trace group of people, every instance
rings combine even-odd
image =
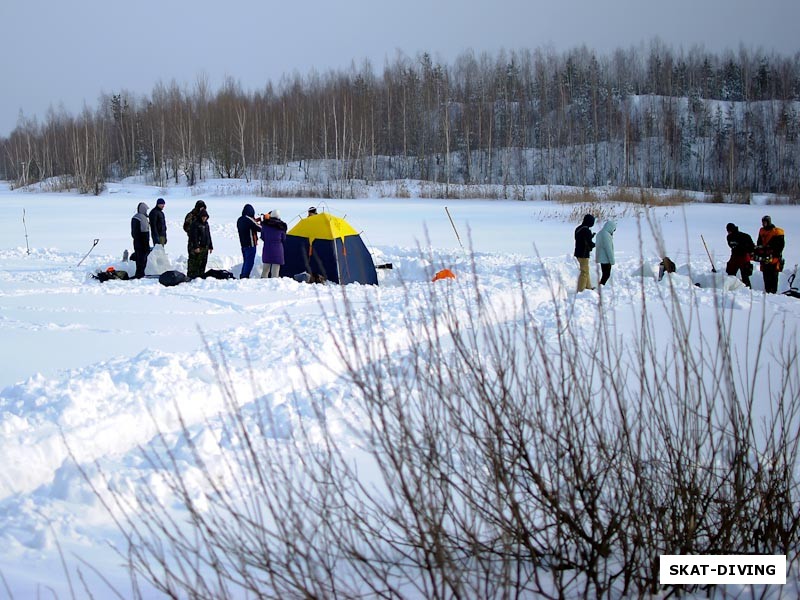
[[[600,265],[601,273],[600,285],[606,285],[611,275],[611,269],[615,261],[613,235],[616,230],[617,225],[614,220],[608,220],[597,235],[591,229],[595,223],[595,217],[590,214],[585,214],[581,224],[575,229],[575,249],[574,254],[579,264],[579,274],[577,288],[578,293],[587,289],[595,289],[591,285],[589,260],[592,250],[596,248],[596,262]]]
[[[158,198],[155,209],[150,210],[146,203],[140,202],[137,207],[137,211],[131,221],[131,234],[133,241],[134,252],[132,256],[136,264],[135,278],[144,278],[147,260],[151,250],[150,241],[152,235],[153,245],[165,246],[167,242],[167,229],[164,208],[166,203],[163,198]]]
[[[280,214],[277,209],[265,214],[256,216],[254,207],[250,204],[246,204],[242,210],[242,214],[237,221],[237,227],[243,258],[243,264],[240,276],[241,279],[249,278],[254,266],[259,235],[263,242],[262,255],[262,278],[279,277],[281,267],[284,263],[284,242],[286,238],[287,224],[280,218]]]
[[[774,225],[769,215],[764,215],[756,243],[748,233],[740,231],[734,223],[727,223],[727,243],[731,250],[731,255],[726,266],[726,274],[734,276],[740,271],[742,281],[747,287],[751,286],[750,277],[753,272],[753,261],[758,261],[764,280],[765,293],[777,293],[779,273],[783,270],[784,260],[782,255],[785,245],[784,230]],[[612,266],[615,262],[613,236],[616,229],[616,221],[608,220],[596,235],[591,230],[595,223],[595,217],[587,213],[575,231],[575,248],[574,255],[580,265],[577,286],[578,293],[587,289],[595,289],[591,286],[589,261],[592,250],[596,248],[596,262],[600,265],[601,271],[600,285],[606,284],[610,277]]]
[[[766,293],[777,293],[779,273],[783,270],[785,262],[782,255],[785,245],[785,235],[783,229],[774,225],[770,216],[766,215],[762,217],[762,226],[759,230],[755,244],[750,235],[739,230],[735,223],[728,223],[726,227],[728,234],[726,239],[731,251],[731,255],[726,267],[726,274],[734,276],[740,271],[742,282],[750,288],[750,277],[753,272],[752,260],[759,262],[764,281],[764,289]]]
[[[246,203],[237,222],[237,226],[243,258],[243,263],[240,278],[249,278],[254,266],[259,236],[263,242],[262,257],[263,268],[261,278],[278,277],[284,261],[284,242],[286,238],[287,224],[281,220],[279,210],[256,216],[254,206]],[[136,264],[135,278],[144,278],[148,257],[151,251],[150,238],[154,246],[167,244],[167,228],[164,210],[166,202],[160,197],[151,211],[145,202],[139,202],[136,213],[131,220],[131,235],[133,239],[134,253],[132,257]],[[213,252],[213,246],[206,203],[199,199],[192,210],[185,216],[183,228],[188,237],[187,248],[188,258],[187,275],[190,279],[204,276],[209,254]]]

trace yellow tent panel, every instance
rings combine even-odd
[[[358,232],[348,223],[344,219],[334,216],[329,213],[321,213],[301,219],[287,234],[308,238],[312,241],[318,239],[326,240],[341,239],[347,236],[358,235]]]

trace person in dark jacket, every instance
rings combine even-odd
[[[205,273],[209,253],[213,252],[213,243],[211,238],[210,229],[208,222],[209,216],[205,209],[200,209],[197,217],[193,219],[189,232],[189,255],[187,271],[188,278],[202,277]]]
[[[143,278],[145,274],[145,270],[150,249],[149,241],[150,237],[150,226],[148,218],[148,206],[143,201],[137,205],[137,213],[131,218],[131,235],[133,239],[133,243],[136,265],[135,278]]]
[[[281,220],[279,210],[273,210],[267,215],[265,215],[266,219],[262,220],[262,231],[261,235],[264,242],[262,253],[262,278],[275,277],[280,277],[280,268],[284,263],[284,243],[286,238],[287,224]]]
[[[207,209],[207,206],[205,202],[199,199],[196,203],[194,208],[188,213],[185,216],[183,228],[187,235],[188,236],[190,229],[192,223],[199,214],[201,209]],[[191,247],[190,249],[187,244],[187,249],[191,254]]]
[[[762,218],[762,226],[759,232],[754,253],[759,261],[764,280],[764,288],[766,293],[777,293],[778,279],[784,263],[782,255],[785,245],[784,230],[774,225],[770,216],[766,215]]]
[[[254,207],[250,204],[246,204],[242,210],[242,214],[237,221],[237,227],[243,259],[243,264],[240,276],[240,279],[249,278],[251,272],[254,265],[258,237],[258,233],[263,229],[256,218]]]
[[[153,243],[154,246],[159,244],[163,246],[167,243],[167,228],[164,210],[165,202],[163,198],[157,198],[156,206],[149,214],[150,227]]]
[[[732,276],[736,276],[737,271],[741,271],[741,280],[747,287],[751,287],[750,277],[753,271],[752,263],[753,253],[755,249],[755,245],[752,238],[749,234],[740,231],[736,225],[732,223],[726,224],[727,236],[727,243],[731,250],[731,255],[726,267],[726,274]]]
[[[575,248],[574,255],[579,264],[579,274],[577,286],[577,291],[581,292],[586,289],[594,289],[591,285],[589,265],[589,260],[590,254],[595,245],[593,240],[594,234],[591,229],[595,222],[595,217],[590,214],[584,215],[582,223],[575,229]]]

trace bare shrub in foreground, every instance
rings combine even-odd
[[[798,493],[798,424],[800,420],[800,381],[796,340],[784,337],[771,347],[765,341],[771,325],[763,321],[745,350],[730,344],[731,311],[718,305],[716,322],[697,329],[697,309],[678,303],[672,294],[650,302],[643,292],[636,330],[624,338],[618,334],[602,293],[594,325],[582,328],[568,313],[551,281],[553,326],[540,326],[521,279],[518,294],[502,303],[486,294],[475,274],[474,285],[406,286],[407,310],[403,319],[408,345],[383,334],[381,305],[350,301],[344,287],[340,312],[328,315],[326,325],[335,343],[335,356],[318,356],[322,365],[344,364],[336,386],[344,402],[332,402],[324,390],[295,390],[292,419],[276,414],[265,402],[237,399],[223,355],[216,360],[217,375],[228,410],[209,426],[217,433],[219,460],[211,464],[195,444],[191,427],[184,425],[182,438],[189,452],[176,452],[176,441],[163,436],[161,449],[144,452],[183,509],[177,517],[169,501],[147,486],[136,489],[136,499],[112,490],[110,508],[128,541],[124,554],[133,572],[170,597],[390,598],[637,597],[699,590],[659,587],[658,564],[660,554],[786,553],[791,572],[797,574],[800,497]],[[377,324],[372,335],[363,338],[364,318]],[[717,588],[719,595],[735,593],[736,589]]]

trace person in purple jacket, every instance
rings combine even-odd
[[[261,237],[263,241],[262,259],[263,265],[262,274],[262,278],[275,277],[279,277],[280,272],[280,268],[284,263],[284,242],[286,238],[287,224],[280,219],[280,214],[278,210],[273,210],[262,218],[262,224]]]

